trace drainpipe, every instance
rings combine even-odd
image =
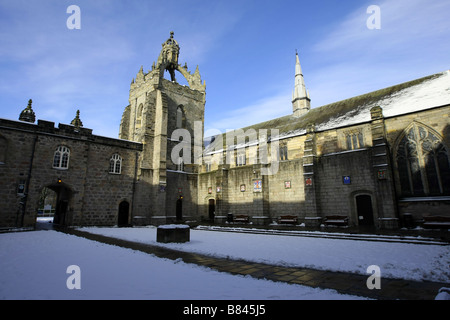
[[[31,179],[32,169],[34,158],[36,146],[38,140],[38,136],[36,134],[34,141],[31,155],[29,168],[25,188],[24,195],[21,202],[22,207],[21,210],[21,214],[20,227],[24,227],[24,219],[28,197],[30,181]]]
[[[139,154],[140,153],[136,152],[135,157],[135,169],[133,185],[132,190],[132,200],[131,209],[132,211],[130,216],[131,220],[131,224],[133,224],[134,211],[135,205],[135,193],[137,180],[138,162],[138,158]]]

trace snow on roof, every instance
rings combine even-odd
[[[312,109],[307,113],[301,117],[297,117],[290,115],[274,119],[247,127],[241,129],[245,132],[250,129],[258,130],[261,129],[278,129],[280,134],[273,140],[285,139],[293,136],[304,135],[309,124],[315,124],[315,131],[323,131],[367,122],[371,120],[371,116],[370,109],[376,106],[380,106],[383,110],[383,117],[389,117],[398,116],[404,114],[421,111],[450,104],[450,69],[443,72],[393,86],[355,97]],[[208,146],[206,152],[211,152],[211,150],[220,150],[223,146],[217,146],[220,142],[225,143],[226,140],[224,136],[223,139],[217,139]]]
[[[336,117],[331,117],[328,121],[318,124],[316,129],[320,131],[350,125],[366,122],[371,120],[370,113],[370,109],[376,106],[380,106],[383,110],[383,117],[391,117],[450,104],[450,69],[441,73],[377,91],[365,95],[342,101],[342,103],[350,102],[353,99],[359,99],[362,103],[355,106],[355,108],[343,114]],[[371,95],[378,99],[370,99]],[[364,101],[369,97],[369,101]]]

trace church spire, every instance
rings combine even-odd
[[[310,110],[310,99],[309,94],[306,89],[303,75],[301,65],[299,59],[298,53],[296,51],[295,79],[295,85],[293,93],[292,101],[293,107],[293,112],[294,116],[300,116],[306,113]]]

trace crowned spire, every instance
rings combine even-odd
[[[161,52],[156,66],[165,70],[169,71],[172,81],[176,82],[175,75],[175,71],[178,67],[178,60],[180,49],[178,42],[174,38],[174,33],[172,30],[170,33],[170,38],[163,43]]]

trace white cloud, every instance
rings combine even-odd
[[[312,49],[318,59],[323,59],[325,63],[308,75],[313,106],[319,106],[365,93],[449,69],[450,33],[450,20],[447,15],[450,10],[450,2],[441,0],[434,1],[418,0],[385,0],[377,3],[381,10],[381,30],[369,30],[365,24],[370,15],[366,12],[367,7],[374,2],[368,2],[350,13],[340,21],[328,35],[313,45]]]
[[[350,54],[353,56],[357,55],[364,57],[376,57],[381,54],[391,55],[399,52],[407,54],[414,54],[411,49],[421,52],[428,49],[425,45],[428,41],[443,38],[448,40],[448,31],[450,27],[448,16],[450,9],[450,2],[442,0],[431,1],[425,0],[384,0],[378,4],[381,11],[381,30],[371,30],[367,28],[366,22],[370,15],[366,12],[368,5],[362,6],[352,12],[346,17],[341,22],[328,36],[320,40],[313,48],[316,52],[333,52],[340,57]]]

